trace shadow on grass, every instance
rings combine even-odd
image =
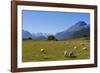
[[[66,56],[66,58],[77,58],[77,56]]]

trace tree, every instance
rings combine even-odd
[[[88,37],[88,35],[83,35],[83,37]]]
[[[30,37],[27,39],[32,40],[32,38]]]
[[[55,36],[51,35],[49,35],[48,38],[48,40],[55,40],[56,39]]]

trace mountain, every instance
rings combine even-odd
[[[90,24],[89,26],[86,22],[82,21],[77,22],[75,25],[73,25],[68,29],[64,31],[56,33],[55,37],[59,40],[62,40],[74,38],[83,37],[85,35],[89,36],[90,34]]]
[[[83,21],[80,21],[75,24],[71,26],[71,27],[64,31],[56,33],[56,35],[54,35],[56,39],[60,40],[64,40],[68,39],[77,38],[85,36],[90,36],[90,25]],[[22,31],[22,35],[23,37],[21,38],[26,39],[32,38],[34,40],[47,40],[48,39],[48,35],[49,35],[51,34],[43,33],[33,33],[31,34],[30,32],[23,30]]]
[[[23,30],[22,31],[22,37],[23,39],[27,39],[32,38],[34,40],[46,40],[48,36],[46,33],[35,33],[31,34],[30,32]]]
[[[33,34],[32,39],[37,40],[46,40],[48,36],[47,34],[43,33],[33,33],[32,36]]]
[[[28,39],[32,37],[31,33],[27,31],[23,30],[22,31],[22,38],[24,39]]]

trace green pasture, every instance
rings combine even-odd
[[[53,41],[47,40],[23,40],[22,47],[23,45],[22,50],[22,61],[25,62],[32,62],[45,61],[49,61],[64,60],[76,60],[85,59],[89,59],[90,55],[90,47],[89,45],[90,41],[86,38],[77,38],[79,39],[75,39],[60,41],[55,41],[51,40]],[[67,50],[68,52],[73,51],[75,55],[76,56],[72,58],[68,57],[65,57],[64,55],[64,51]],[[43,49],[47,52],[45,54],[41,52],[41,49]],[[88,48],[85,50],[81,49],[84,47]],[[75,49],[74,46],[78,47]]]

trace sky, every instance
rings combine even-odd
[[[30,32],[31,33],[41,33],[39,32],[43,33],[52,34],[57,34],[55,33],[60,32],[66,30],[70,27],[76,23],[80,21],[84,21],[88,24],[90,24],[90,14],[88,13],[82,13],[68,12],[61,12],[47,11],[41,11],[27,10],[23,10],[22,13],[22,25],[23,25],[22,29]]]

